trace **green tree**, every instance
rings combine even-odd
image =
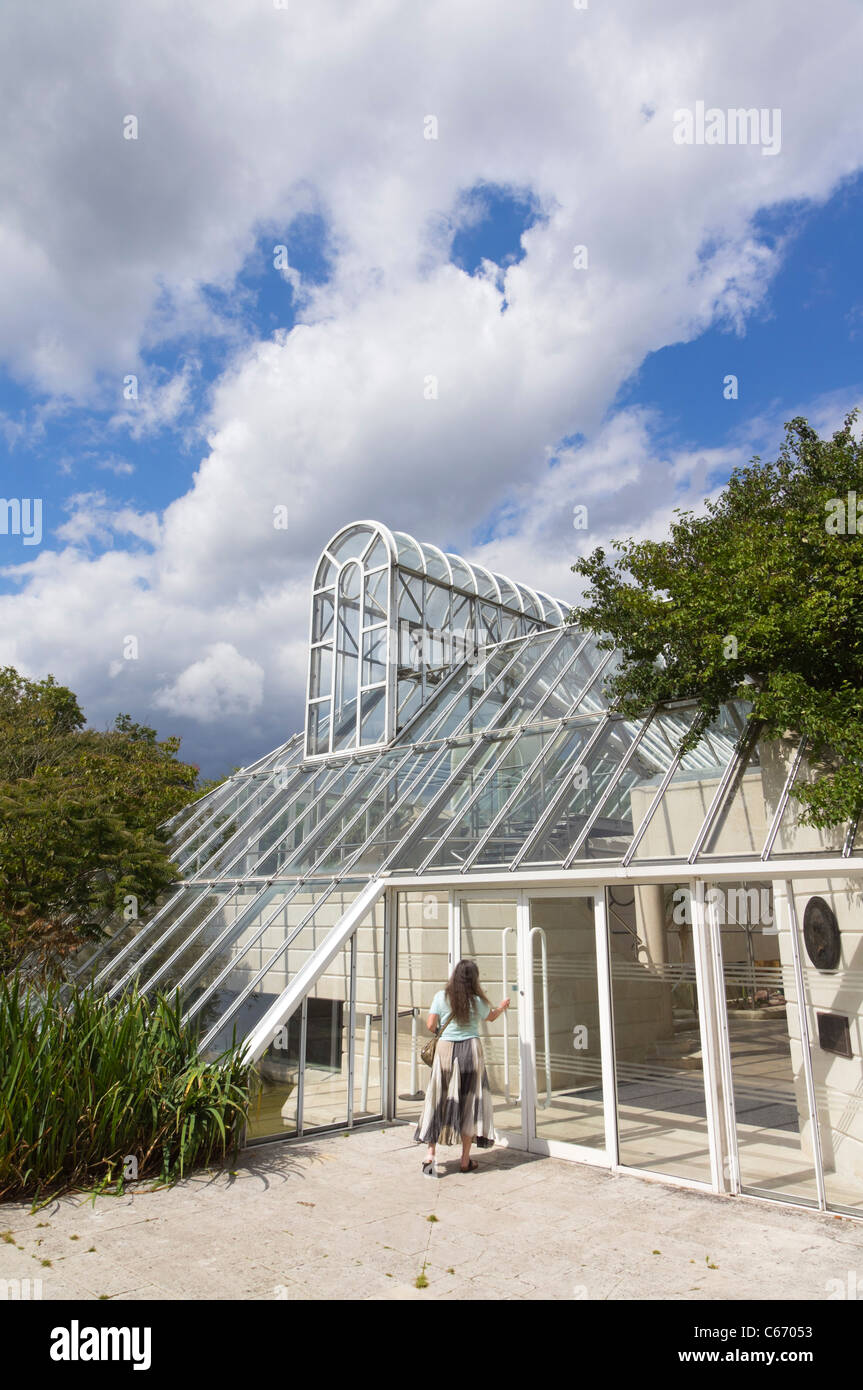
[[[857,495],[863,512],[863,445],[855,436],[856,410],[830,439],[821,439],[801,416],[787,424],[784,442],[775,461],[754,460],[735,470],[721,494],[706,502],[702,514],[677,510],[668,540],[614,541],[611,559],[600,547],[572,567],[588,583],[581,605],[573,610],[571,620],[603,637],[600,646],[618,646],[625,661],[608,686],[629,714],[660,701],[693,697],[709,718],[723,701],[740,696],[753,702],[751,716],[765,736],[776,737],[788,731],[807,739],[807,756],[821,774],[815,782],[795,786],[804,821],[820,827],[850,821],[863,812],[863,515],[857,526]]]
[[[121,714],[106,732],[85,728],[84,716],[73,693],[49,678],[30,682],[12,668],[0,669],[0,969],[12,969],[28,956],[47,971],[57,968],[64,955],[88,937],[99,936],[116,915],[138,915],[150,907],[176,876],[159,825],[196,797],[197,768],[178,761],[179,738],[158,739],[155,731]]]

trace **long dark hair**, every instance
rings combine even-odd
[[[467,1025],[470,1021],[472,1005],[474,997],[489,1002],[479,983],[479,971],[475,960],[463,959],[456,965],[445,989],[446,998],[451,1010],[454,1021],[461,1026]]]

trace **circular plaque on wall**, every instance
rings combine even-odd
[[[833,970],[839,965],[841,945],[840,932],[835,914],[825,900],[818,896],[813,896],[807,903],[803,918],[803,932],[806,949],[810,959],[817,969],[824,971]]]

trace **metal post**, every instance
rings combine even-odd
[[[352,1128],[354,1117],[355,1034],[356,1022],[357,935],[356,929],[350,939],[349,989],[348,1006],[347,1056],[347,1127]]]
[[[368,1113],[368,1095],[371,1049],[371,1027],[372,1017],[368,1012],[365,1016],[364,1042],[361,1108],[362,1113]]]
[[[304,1104],[307,1026],[307,998],[303,998],[301,1009],[299,1050],[299,1068],[297,1088],[297,1111],[296,1124],[298,1136],[302,1136],[304,1129]]]
[[[418,1026],[417,1021],[418,1011],[415,1007],[412,1012],[411,1025],[410,1081],[409,1086],[411,1095],[416,1096],[418,1091],[418,1071],[417,1060]]]
[[[546,939],[544,930],[539,927],[532,927],[529,934],[531,965],[533,960],[533,937],[538,934],[540,938],[541,950],[541,966],[543,993],[543,1029],[545,1054],[546,1098],[543,1108],[549,1108],[551,1104],[551,1071],[548,993],[548,972]]]
[[[509,1058],[508,1013],[505,1009],[503,1017],[504,1055],[504,1086],[506,1103],[509,1103],[511,1098],[510,1091]],[[502,941],[502,996],[505,1000],[508,996],[508,967],[507,936],[509,932],[513,930],[512,926],[507,926],[502,929],[501,935]]]

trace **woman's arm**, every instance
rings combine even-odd
[[[436,1032],[439,1024],[439,1016],[434,1013],[429,1013],[427,1020],[427,1027],[429,1032],[434,1033]]]
[[[510,1005],[510,999],[506,998],[497,1008],[492,1008],[487,1016],[485,1021],[488,1023],[494,1022]]]

